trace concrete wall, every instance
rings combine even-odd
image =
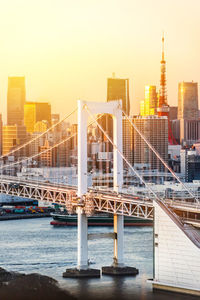
[[[183,231],[170,217],[167,212],[162,209],[157,203],[154,203],[155,211],[154,247],[155,252],[154,269],[154,283],[157,282],[162,285],[167,286],[171,286],[186,289],[198,291],[200,295],[200,250],[199,246],[194,243],[190,239]]]

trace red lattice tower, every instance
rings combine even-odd
[[[158,116],[167,116],[168,120],[168,138],[169,144],[174,145],[178,144],[177,143],[177,142],[173,135],[170,124],[169,119],[169,106],[167,101],[167,97],[166,78],[166,63],[164,53],[164,34],[162,37],[162,52],[161,69],[160,88],[160,93],[158,103],[157,112]]]

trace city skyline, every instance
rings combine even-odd
[[[199,88],[200,46],[198,38],[200,34],[200,0],[97,0],[1,0],[0,5],[0,134],[0,204],[1,238],[0,299],[49,299],[80,299],[130,299],[157,300],[170,298],[174,300],[184,297],[200,297],[200,111],[198,103]]]
[[[159,85],[160,75],[161,45],[161,36],[164,29],[166,43],[167,79],[168,101],[169,105],[177,105],[178,99],[178,83],[182,81],[199,82],[198,71],[200,66],[198,37],[199,33],[199,22],[198,9],[200,5],[199,1],[194,0],[189,3],[178,0],[174,2],[168,1],[167,5],[164,1],[139,1],[124,1],[101,1],[101,3],[89,0],[72,4],[67,1],[60,1],[60,5],[55,1],[32,2],[21,1],[8,1],[1,4],[0,17],[0,24],[2,29],[1,42],[1,55],[0,88],[1,110],[5,121],[6,108],[7,76],[26,76],[27,101],[47,101],[51,103],[53,111],[60,113],[64,104],[69,111],[75,107],[77,99],[85,99],[91,101],[106,101],[106,80],[115,71],[117,78],[130,78],[130,97],[131,113],[139,113],[139,102],[144,99],[144,85]]]

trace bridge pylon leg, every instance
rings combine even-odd
[[[124,216],[118,215],[114,215],[113,219],[114,223],[114,231],[115,235],[114,242],[114,251],[113,266],[117,267],[121,267],[124,266],[123,254],[124,250],[124,229],[123,231],[124,223]]]
[[[88,226],[87,217],[84,212],[84,207],[83,209],[84,202],[83,200],[84,196],[87,192],[87,124],[88,114],[84,107],[86,102],[79,100],[78,103],[78,193],[79,201],[77,209],[78,221],[78,235],[77,233],[78,241],[78,251],[77,268],[72,269],[68,269],[63,273],[63,277],[74,278],[99,277],[100,277],[100,270],[96,269],[92,269],[88,267]]]
[[[79,270],[83,269],[83,270],[88,268],[88,241],[87,236],[88,232],[88,222],[87,217],[84,213],[82,208],[80,207],[77,208],[78,227],[78,268]]]
[[[66,272],[63,273],[63,277],[68,278],[75,278],[100,277],[100,270],[96,269],[93,269],[89,268],[88,263],[88,222],[87,217],[82,206],[78,206],[77,208],[78,228],[77,236],[78,238],[78,252],[77,267],[75,268],[66,269]]]
[[[124,257],[123,259],[124,251],[124,216],[122,215],[116,215],[115,213],[113,221],[114,225],[114,250],[113,265],[109,266],[102,267],[102,274],[106,275],[117,276],[126,276],[137,275],[139,271],[135,268],[133,267],[129,267],[124,265]]]

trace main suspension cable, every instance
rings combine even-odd
[[[130,119],[121,107],[122,112],[127,120],[128,120],[131,125],[139,135],[144,141],[147,145],[153,152],[157,157],[159,159],[172,175],[182,186],[190,195],[191,196],[195,199],[195,201],[199,204],[200,202],[190,190],[186,186],[181,180],[175,173],[167,164],[164,160],[156,150],[147,139],[139,130],[137,127]]]
[[[7,157],[20,150],[23,148],[24,148],[33,142],[37,140],[38,140],[45,135],[50,131],[52,130],[57,126],[63,122],[67,119],[77,111],[77,107],[76,109],[71,112],[71,113],[66,116],[61,120],[57,122],[57,123],[53,125],[44,132],[40,134],[32,139],[16,148],[5,154],[0,156],[0,160],[4,158],[5,157]]]
[[[140,175],[133,167],[125,157],[123,154],[114,143],[112,140],[102,127],[97,121],[92,114],[87,105],[84,106],[89,115],[100,129],[112,145],[114,149],[118,150],[117,151],[121,156],[127,164],[132,170],[134,173],[141,181],[150,191],[155,197],[158,201],[162,201],[161,200],[155,192],[151,189]]]
[[[66,138],[55,145],[52,146],[47,149],[44,150],[40,152],[29,157],[28,157],[16,162],[14,162],[10,164],[0,166],[0,170],[4,169],[5,168],[10,167],[21,164],[28,161],[33,159],[52,150],[53,149],[58,147],[62,144],[68,141],[72,138],[76,136],[78,134],[77,132],[75,133],[71,136]],[[101,114],[94,120],[97,120],[103,116],[103,114]],[[92,122],[87,126],[91,126],[90,125],[94,124],[94,121]]]

